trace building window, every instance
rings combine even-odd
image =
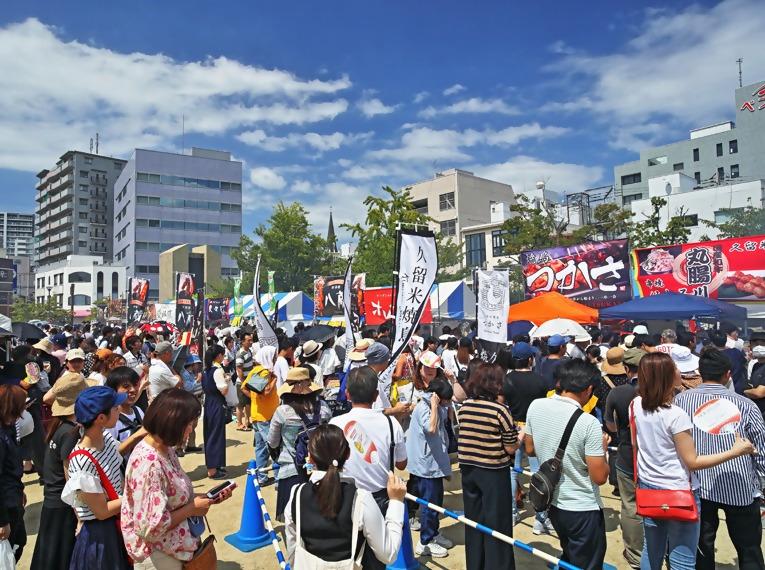
[[[697,171],[697,172],[694,173],[694,177],[696,182],[696,184],[701,184],[701,173]]]
[[[716,146],[716,156],[720,157],[723,156],[723,144],[721,143],[717,143]]]
[[[681,163],[677,163],[673,164],[673,171],[682,171],[684,168],[684,163],[680,162]]]
[[[736,154],[738,151],[738,147],[737,140],[733,140],[729,141],[729,154]]]
[[[79,198],[78,201],[79,205],[83,206],[87,206],[89,202],[87,198]]]
[[[78,241],[78,246],[83,248],[87,247],[87,242],[85,241]]]
[[[441,233],[445,236],[452,236],[456,235],[456,225],[457,219],[452,219],[440,222],[440,229]]]
[[[104,282],[104,276],[102,271],[97,271],[97,281],[96,285],[97,287],[96,291],[97,295],[97,299],[103,298]]]
[[[642,194],[631,194],[629,195],[624,195],[623,198],[623,204],[626,206],[637,200],[638,200],[642,199]]]
[[[714,212],[714,224],[722,224],[727,222],[735,215],[744,211],[745,208],[730,208],[728,209],[724,209],[718,210]]]
[[[85,170],[80,170],[79,172],[79,176],[82,178],[86,178],[86,180],[89,176],[89,171]]]
[[[667,164],[668,160],[667,156],[657,156],[659,157],[655,157],[648,159],[648,166],[655,166],[660,165]]]
[[[423,200],[413,201],[412,203],[414,210],[421,214],[428,215],[428,206],[427,199],[421,199]]]
[[[85,192],[86,192],[89,190],[89,186],[86,184],[80,184],[79,186],[79,190]]]
[[[642,176],[640,172],[631,174],[621,176],[621,182],[622,186],[631,184],[640,183],[642,180]]]
[[[485,235],[482,231],[481,233],[471,234],[467,235],[465,239],[466,243],[466,264],[468,268],[479,267],[483,267],[486,260],[485,243]]]
[[[698,162],[700,160],[699,149],[700,148],[694,148],[693,151],[693,160],[694,162]]]
[[[121,170],[123,165],[119,162],[113,162],[113,165],[114,169]]]
[[[506,245],[506,241],[505,236],[509,233],[505,230],[493,230],[491,236],[492,234],[492,253],[493,257],[500,257],[506,255],[505,249]]]
[[[68,283],[91,283],[91,277],[90,273],[81,271],[77,271],[69,274],[68,279]]]
[[[674,220],[679,220],[684,226],[689,227],[693,227],[698,226],[698,214],[689,214],[682,216],[678,216],[671,218]]]
[[[112,274],[111,296],[113,299],[119,297],[119,277],[118,272],[114,271]]]
[[[717,175],[718,183],[723,182],[725,178],[725,174],[724,169],[723,167],[718,167],[717,171]]]
[[[738,178],[739,176],[739,164],[735,164],[730,166],[730,176],[733,180],[733,178]]]
[[[78,215],[80,220],[88,220],[88,213],[86,212],[80,212]]]
[[[88,229],[87,227],[79,226],[79,232],[80,234],[84,234],[87,233]]]
[[[455,208],[455,196],[454,192],[450,192],[439,195],[439,207],[440,211],[450,210]]]
[[[68,297],[67,300],[69,306],[74,305],[78,306],[91,305],[91,297],[87,295],[83,294],[76,294],[72,297]]]

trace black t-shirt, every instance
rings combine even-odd
[[[503,389],[506,402],[510,407],[512,416],[515,421],[526,422],[526,416],[529,405],[536,399],[545,398],[548,391],[545,378],[533,371],[523,371],[511,370],[505,378]]]
[[[600,410],[604,412],[607,398],[613,388],[608,383],[604,377],[601,377],[599,384],[594,390],[594,394],[598,399],[597,405]],[[607,377],[615,387],[630,383],[626,374],[609,374]]]
[[[614,388],[610,391],[606,400],[604,421],[611,421],[616,424],[619,442],[618,446],[616,467],[632,477],[633,471],[633,463],[631,437],[629,422],[629,409],[630,403],[637,395],[637,386],[633,384],[624,384]]]
[[[536,372],[545,379],[547,390],[553,390],[555,387],[554,373],[558,366],[567,359],[566,357],[554,359],[545,356],[540,362]]]
[[[749,383],[754,387],[757,387],[761,385],[765,385],[765,366],[759,362],[755,364]],[[758,406],[765,419],[765,398],[751,399]]]
[[[51,508],[70,507],[61,500],[61,493],[66,483],[64,466],[64,462],[78,442],[80,437],[78,427],[72,422],[65,420],[62,424],[58,427],[50,441],[46,453],[43,469],[44,495],[43,506]]]

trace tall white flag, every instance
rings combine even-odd
[[[476,294],[477,304],[477,318],[478,326],[477,335],[479,339],[503,344],[507,342],[507,320],[509,308],[509,271],[496,270],[492,271],[477,270],[477,290]]]
[[[261,259],[259,254],[254,277],[253,292],[254,321],[259,343],[261,347],[268,346],[273,346],[278,349],[278,340],[275,332],[268,318],[265,314],[260,304],[259,287],[260,265]]]
[[[355,345],[355,340],[353,319],[352,306],[352,293],[351,289],[352,273],[352,257],[349,258],[344,280],[342,305],[345,319],[345,358],[342,370],[347,371],[350,365],[350,361],[349,356]]]

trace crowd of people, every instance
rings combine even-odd
[[[443,506],[446,481],[459,472],[464,516],[511,537],[525,505],[533,511],[533,533],[558,536],[562,560],[582,568],[601,568],[609,547],[600,487],[609,483],[620,500],[624,566],[658,570],[667,559],[671,568],[715,568],[715,536],[722,510],[741,568],[763,569],[761,508],[765,475],[765,335],[752,334],[746,346],[732,324],[697,335],[680,326],[652,335],[642,323],[627,331],[590,330],[586,338],[555,335],[537,340],[521,334],[496,352],[488,351],[474,331],[444,328],[438,338],[416,333],[393,362],[391,351],[395,329],[387,323],[359,334],[346,354],[345,335],[306,340],[307,326],[292,337],[277,329],[278,346],[261,346],[250,326],[211,328],[201,358],[151,333],[107,327],[50,329],[46,338],[17,344],[0,373],[0,540],[8,540],[18,561],[26,543],[23,474],[37,472],[45,489],[38,534],[31,560],[32,570],[109,568],[180,569],[199,551],[207,509],[231,496],[231,488],[212,499],[197,494],[177,458],[202,451],[209,479],[228,480],[226,431],[252,432],[259,483],[277,488],[273,517],[283,522],[288,557],[297,569],[343,563],[367,569],[382,568],[396,559],[402,540],[406,492]],[[407,506],[416,556],[447,557],[454,543],[440,532],[439,513],[411,501]],[[465,568],[515,568],[513,546],[465,526]],[[528,497],[535,491],[516,470],[527,469],[541,477],[557,456],[561,473],[544,508],[533,510]],[[685,498],[686,520],[648,512],[650,497],[669,491]]]

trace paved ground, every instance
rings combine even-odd
[[[237,432],[230,423],[228,430],[228,463],[230,475],[240,484],[232,499],[211,509],[208,519],[213,531],[218,538],[217,549],[219,560],[218,568],[223,570],[278,569],[273,548],[269,546],[248,554],[241,553],[222,540],[224,536],[237,531],[240,524],[244,494],[245,472],[249,461],[253,456],[252,433]],[[608,536],[608,547],[606,562],[620,569],[627,567],[621,555],[623,548],[618,524],[620,500],[612,495],[610,486],[604,486],[602,490],[606,509],[606,521]],[[424,568],[443,569],[464,569],[464,532],[461,524],[448,518],[442,522],[443,533],[456,544],[447,558],[437,559],[421,558],[420,562]],[[42,488],[32,476],[26,476],[25,480],[28,499],[26,522],[29,535],[29,543],[18,566],[22,570],[28,570],[36,536],[42,497]],[[561,552],[556,538],[548,536],[535,536],[531,531],[533,516],[528,511],[522,513],[521,521],[515,528],[514,537],[554,555]],[[192,479],[196,490],[201,492],[214,486],[215,482],[207,480],[202,454],[192,454],[180,459]],[[717,542],[717,569],[732,570],[737,568],[735,552],[723,523],[721,525]],[[461,509],[459,472],[447,483],[445,502],[447,508]],[[516,549],[517,568],[542,569],[547,567],[545,562]],[[264,499],[272,512],[275,505],[275,488],[271,485],[264,489]],[[413,532],[413,539],[417,541],[418,533]],[[277,533],[281,532],[281,525],[277,525]]]

